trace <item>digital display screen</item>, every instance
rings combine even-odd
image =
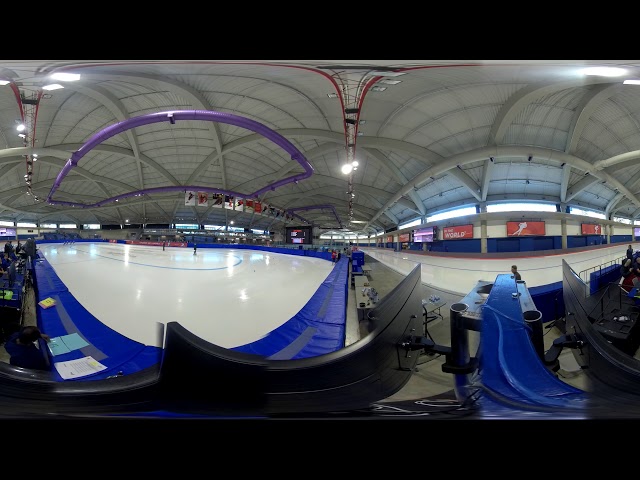
[[[16,230],[11,228],[0,227],[0,236],[11,236],[15,237],[16,235]]]
[[[310,226],[306,226],[304,227],[286,227],[286,243],[293,244],[312,244],[312,231]]]
[[[416,243],[433,242],[436,234],[436,227],[427,227],[427,228],[416,230],[413,233],[414,242]]]

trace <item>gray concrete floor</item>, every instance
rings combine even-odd
[[[381,401],[383,403],[429,399],[434,397],[455,399],[453,375],[442,371],[442,366],[445,360],[444,356],[434,355],[421,355],[416,372],[411,377],[408,383],[397,393]],[[450,346],[450,306],[461,301],[466,296],[436,289],[423,283],[423,299],[435,294],[448,303],[441,308],[442,318],[428,323],[428,330],[436,344]],[[392,290],[405,276],[365,254],[365,265],[372,267],[371,284],[379,293],[381,298]],[[572,350],[566,349],[560,356],[560,369],[557,374],[557,379],[583,390],[587,390],[586,377],[575,361]],[[356,291],[351,287],[347,312],[347,344],[355,342],[367,333],[365,322],[358,321],[355,303]],[[544,330],[545,351],[550,347],[555,339],[563,334],[558,328],[554,327]],[[471,355],[476,354],[480,341],[480,332],[469,331],[469,346]]]

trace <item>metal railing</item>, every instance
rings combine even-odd
[[[601,276],[603,270],[605,270],[613,265],[621,266],[623,261],[628,257],[625,256],[602,264],[597,266],[591,267],[582,271],[578,274],[580,279],[589,287],[590,283],[591,273],[598,272]],[[589,291],[589,289],[586,290]]]

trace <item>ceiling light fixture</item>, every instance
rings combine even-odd
[[[615,77],[625,75],[627,72],[627,70],[621,68],[615,67],[590,67],[590,68],[581,69],[580,73],[584,75],[602,76],[609,77]]]
[[[395,85],[403,82],[400,80],[383,79],[378,82],[379,83],[391,85]]]
[[[7,84],[11,83],[10,81],[6,80],[0,80],[0,86],[9,85]]]
[[[52,90],[62,89],[64,88],[62,85],[58,84],[50,84],[42,87],[43,90],[51,91]]]
[[[378,92],[382,92],[386,90],[387,88],[388,87],[377,86],[373,86],[371,89],[371,91]]]
[[[25,125],[21,123],[16,126],[17,131],[20,132],[24,131],[26,127],[25,126]]]
[[[336,93],[328,93],[327,96],[329,98],[337,98],[338,96],[338,94]]]
[[[80,74],[67,73],[63,72],[59,72],[51,75],[51,79],[55,80],[64,81],[77,81],[81,78]]]
[[[624,84],[635,85],[640,85],[640,80],[636,80],[630,79],[632,80],[626,80],[622,83]]]
[[[376,76],[395,77],[403,75],[407,74],[404,72],[384,71],[373,71],[369,74]]]

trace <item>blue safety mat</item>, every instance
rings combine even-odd
[[[44,256],[34,262],[34,275],[36,287],[38,294],[38,301],[42,300],[55,294],[68,291],[68,289],[56,273]]]
[[[251,343],[233,348],[232,350],[259,355],[273,359],[282,359],[305,358],[325,354],[344,348],[346,325],[346,306],[348,295],[348,273],[349,265],[347,257],[343,257],[335,266],[312,297],[298,313],[288,321],[261,339]]]
[[[586,407],[586,393],[559,380],[547,369],[538,356],[529,335],[529,328],[524,320],[519,302],[511,297],[513,288],[502,288],[501,278],[509,275],[499,275],[483,308],[481,369],[482,375],[482,383],[485,395],[504,407],[523,410],[566,410],[575,411]]]

